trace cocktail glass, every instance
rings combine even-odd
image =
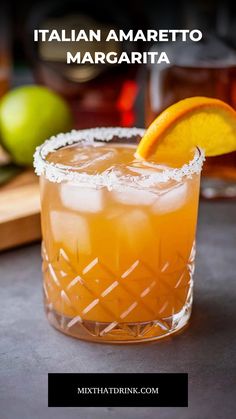
[[[177,332],[187,324],[191,314],[195,249],[195,234],[198,209],[200,174],[204,157],[202,151],[197,148],[193,151],[192,158],[186,162],[172,161],[171,165],[134,160],[135,147],[145,131],[135,128],[99,128],[62,134],[45,142],[35,153],[35,169],[40,178],[42,211],[42,227],[43,285],[46,314],[50,323],[60,331],[78,338],[100,342],[125,343],[156,340]]]

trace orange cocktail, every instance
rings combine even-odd
[[[91,340],[125,342],[157,339],[177,331],[187,323],[191,311],[194,262],[194,247],[199,195],[199,182],[203,156],[197,148],[189,154],[188,158],[164,156],[141,161],[134,158],[135,145],[142,135],[142,129],[102,129],[81,131],[59,136],[44,144],[38,151],[38,172],[41,176],[44,288],[46,311],[50,322],[60,330],[74,336]]]

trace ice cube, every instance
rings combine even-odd
[[[126,249],[128,244],[130,249],[133,249],[137,254],[146,244],[150,243],[153,233],[149,217],[145,212],[140,209],[134,209],[128,212],[124,212],[117,223],[117,225],[119,232],[119,237],[123,243],[124,249]]]
[[[103,170],[104,165],[106,167],[109,162],[114,159],[117,153],[115,149],[108,148],[102,144],[97,143],[92,145],[87,145],[83,144],[75,144],[63,147],[57,150],[49,156],[49,161],[56,163],[63,164],[74,167],[78,172],[85,171],[88,173],[94,174]]]
[[[186,202],[188,191],[187,183],[186,182],[179,185],[160,194],[154,205],[152,207],[152,211],[155,213],[161,214],[166,213],[173,212],[181,208],[184,204]]]
[[[89,254],[91,250],[90,246],[90,242],[89,229],[87,221],[83,216],[64,211],[52,211],[50,214],[50,219],[53,238],[56,242],[62,243],[64,248],[68,249],[74,253],[79,249],[79,251],[85,254]]]
[[[127,171],[130,175],[143,176],[153,175],[157,173],[157,172],[161,172],[167,168],[165,165],[144,161],[138,161],[134,160],[131,164],[126,167],[126,173]]]
[[[102,151],[98,148],[97,148],[92,149],[88,154],[88,151],[81,152],[81,150],[79,153],[75,154],[72,160],[73,165],[79,166],[78,167],[80,171],[86,169],[87,172],[89,169],[93,169],[94,172],[99,170],[100,166],[104,165],[104,162],[109,161],[113,158],[116,154],[115,150],[110,150],[106,151],[106,148],[103,147]]]
[[[118,217],[122,216],[125,210],[122,208],[116,205],[117,206],[109,207],[108,206],[108,210],[104,213],[104,215],[108,220],[112,220],[117,218]]]
[[[86,187],[81,187],[75,184],[69,183],[61,183],[61,196],[62,204],[67,208],[71,209],[75,211],[90,213],[94,213],[98,212],[102,210],[104,206],[104,192],[102,188],[98,189]]]
[[[122,191],[114,191],[113,194],[114,198],[120,203],[124,204],[125,205],[138,205],[149,206],[153,204],[154,204],[158,197],[156,194],[145,190],[141,190],[133,188],[128,188],[130,189],[125,189]]]

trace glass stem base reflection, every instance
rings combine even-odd
[[[152,341],[164,338],[177,332],[184,328],[190,319],[192,306],[192,287],[190,287],[189,293],[185,304],[181,310],[169,317],[146,322],[124,322],[116,323],[118,322],[109,323],[84,320],[79,317],[69,317],[55,311],[52,306],[45,301],[45,310],[49,323],[58,330],[68,335],[84,340],[97,342],[122,344],[123,343],[135,343],[148,341]]]

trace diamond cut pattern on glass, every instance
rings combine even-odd
[[[124,332],[130,336],[144,336],[154,329],[160,328],[160,334],[172,329],[173,323],[172,318],[185,306],[189,298],[189,291],[192,286],[192,276],[194,269],[194,260],[195,252],[194,245],[189,260],[185,261],[180,255],[171,265],[168,261],[163,262],[157,271],[140,260],[135,260],[119,275],[104,264],[98,257],[94,258],[85,266],[80,271],[71,264],[70,258],[64,249],[60,248],[58,254],[54,256],[53,260],[49,260],[49,257],[43,244],[42,251],[43,257],[44,291],[47,306],[53,309],[56,313],[64,315],[68,320],[65,327],[69,330],[78,327],[83,328],[84,332],[92,336],[107,336],[111,334],[118,334]],[[173,272],[175,280],[170,283],[169,279],[173,277]]]

